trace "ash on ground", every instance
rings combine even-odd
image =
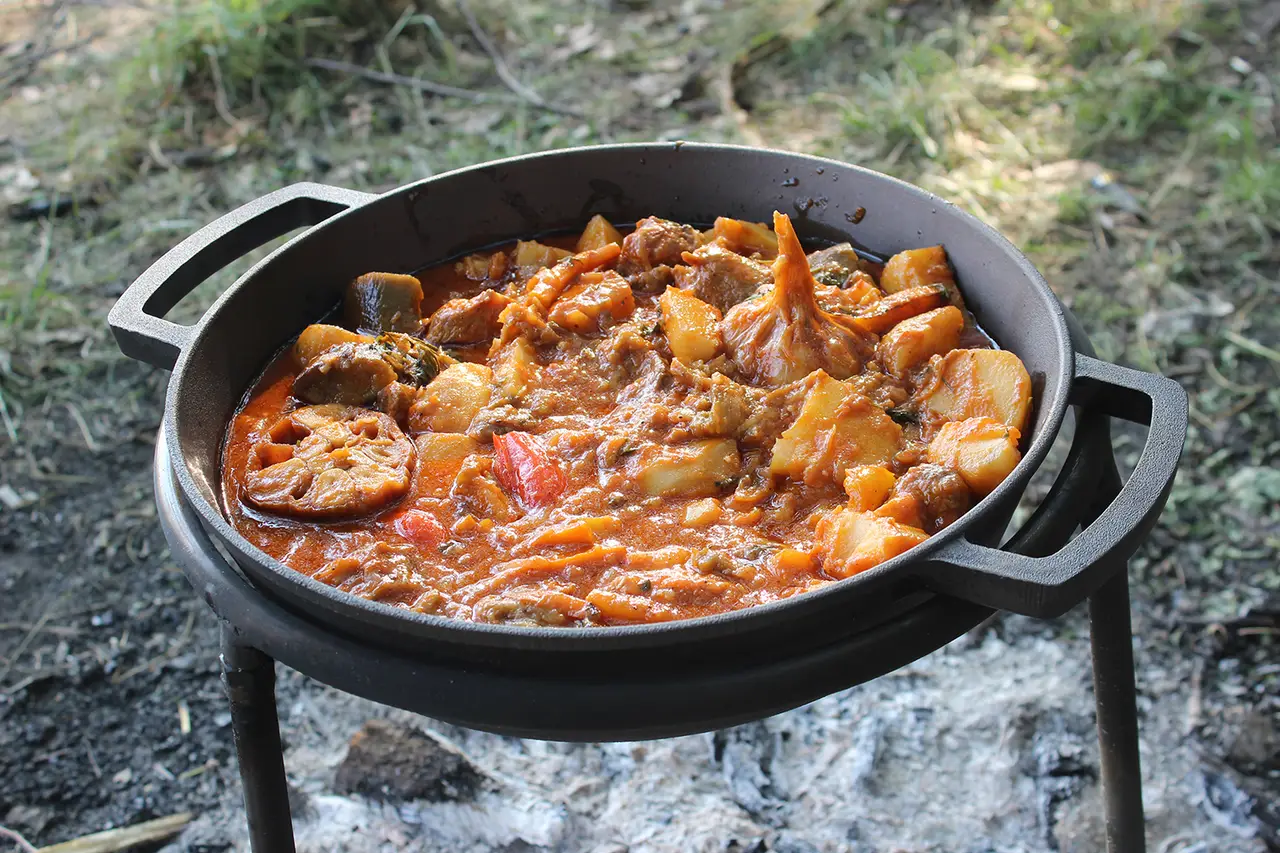
[[[761,722],[705,735],[639,743],[559,744],[508,738],[454,728],[348,696],[281,669],[281,712],[299,851],[390,851],[568,851],[587,853],[734,851],[761,853],[953,851],[957,853],[1091,853],[1105,849],[1087,642],[1060,636],[1084,625],[1069,619],[1059,631],[1009,617],[887,677]],[[1151,849],[1167,853],[1261,853],[1267,849],[1255,802],[1225,776],[1207,776],[1193,745],[1184,738],[1189,698],[1187,685],[1155,673],[1142,696],[1145,793]],[[200,817],[166,852],[248,850],[239,788],[232,785],[219,805]],[[395,745],[397,761],[378,762]]]

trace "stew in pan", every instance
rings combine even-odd
[[[721,217],[708,231],[650,216],[624,235],[599,216],[575,240],[525,241],[410,275],[372,272],[350,283],[335,322],[310,326],[269,367],[229,426],[223,461],[224,505],[232,523],[249,542],[299,572],[364,598],[455,618],[543,625],[611,625],[696,617],[781,599],[856,574],[904,552],[956,520],[1014,469],[1031,404],[1031,380],[1017,356],[994,347],[968,313],[941,245],[901,252],[882,265],[865,260],[847,243],[806,253],[787,216],[775,213],[773,227]]]

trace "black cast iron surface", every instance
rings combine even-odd
[[[647,649],[713,663],[728,654],[765,659],[785,650],[825,647],[860,630],[866,617],[915,592],[942,592],[978,605],[1043,616],[1064,612],[1118,569],[1153,524],[1171,485],[1186,425],[1186,398],[1177,383],[1074,354],[1062,308],[1028,260],[991,228],[932,194],[867,169],[796,154],[717,145],[645,144],[568,150],[516,158],[444,174],[379,196],[303,183],[267,195],[205,226],[156,263],[126,291],[110,315],[113,329],[125,353],[173,369],[163,430],[178,494],[252,581],[299,611],[363,641],[390,647],[429,645],[442,657],[519,670],[563,654],[565,665],[592,654]],[[1037,407],[1022,462],[1008,479],[961,520],[908,553],[852,578],[782,602],[703,619],[579,632],[452,621],[358,599],[292,571],[251,546],[230,527],[217,506],[220,454],[227,419],[264,365],[306,325],[330,311],[348,280],[367,270],[412,271],[481,244],[579,225],[596,212],[621,222],[653,214],[694,222],[725,215],[759,220],[788,206],[803,211],[796,224],[804,238],[849,239],[883,254],[921,245],[944,244],[972,309],[997,342],[1020,356],[1034,377]],[[994,549],[1018,499],[1055,438],[1068,404],[1152,424],[1147,447],[1119,497],[1064,550],[1033,558]],[[307,223],[315,225],[257,265],[231,287],[194,327],[177,326],[161,317],[209,273],[280,234]],[[845,216],[859,207],[867,212],[857,225]]]

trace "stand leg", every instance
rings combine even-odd
[[[230,706],[234,738],[244,794],[251,849],[255,853],[294,853],[295,849],[275,698],[274,661],[257,649],[237,643],[231,627],[224,625],[222,636],[222,675]]]
[[[1127,571],[1121,569],[1089,598],[1089,611],[1102,783],[1105,806],[1107,853],[1144,853],[1145,846],[1134,666]]]

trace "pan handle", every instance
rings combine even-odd
[[[1114,499],[1083,527],[1079,535],[1055,553],[1044,556],[1029,556],[979,545],[961,537],[947,544],[924,566],[923,579],[934,590],[998,609],[1045,618],[1059,615],[1076,604],[1123,565],[1149,533],[1165,503],[1174,480],[1187,429],[1188,402],[1186,392],[1174,380],[1076,354],[1071,402],[1083,409],[1150,426],[1145,447],[1130,477],[1114,495]]]
[[[269,193],[222,216],[197,231],[157,260],[125,290],[110,312],[108,322],[123,354],[170,371],[197,327],[175,324],[163,316],[194,288],[224,267],[264,244],[299,227],[316,224],[376,197],[372,194],[303,181]]]

